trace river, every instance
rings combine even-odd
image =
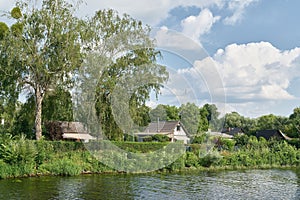
[[[201,172],[169,174],[158,174],[128,175],[124,174],[112,175],[84,175],[73,177],[42,177],[0,180],[0,199],[7,200],[19,199],[22,200],[42,200],[44,199],[59,200],[121,199],[168,199],[172,200],[195,199],[205,199],[209,200],[220,199],[224,200],[257,199],[259,200],[268,199],[272,200],[277,199],[300,199],[300,171],[290,170],[281,170],[273,169],[271,170],[256,170],[234,171],[208,172]]]

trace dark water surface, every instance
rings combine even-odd
[[[85,175],[74,177],[46,177],[0,180],[0,199],[6,200],[15,199],[28,200],[35,199],[39,200],[48,199],[68,199],[72,200],[93,199],[170,199],[174,200],[193,199],[206,199],[210,200],[219,199],[228,199],[232,200],[249,199],[256,199],[260,200],[265,199],[283,199],[300,199],[300,171],[290,170],[255,170],[237,171],[205,172],[177,174],[160,174],[138,175]]]

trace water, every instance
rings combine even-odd
[[[74,177],[45,177],[17,179],[0,180],[0,199],[6,200],[15,199],[24,199],[28,200],[35,199],[41,200],[46,199],[58,200],[63,199],[77,200],[88,199],[169,199],[173,200],[194,199],[206,199],[210,200],[219,199],[228,199],[232,200],[249,199],[268,199],[272,200],[277,199],[300,199],[300,172],[291,170],[277,170],[256,170],[215,172],[213,173],[205,172],[178,174],[164,174],[136,175],[86,175]]]

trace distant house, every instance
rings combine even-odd
[[[90,140],[95,140],[96,138],[90,135],[87,130],[81,122],[66,122],[56,121],[54,122],[50,122],[46,124],[47,131],[50,133],[50,136],[52,140],[63,140],[61,139],[67,140],[82,141],[87,142]]]
[[[262,137],[266,139],[267,140],[268,140],[272,138],[284,140],[291,140],[291,138],[290,138],[283,133],[279,130],[261,130],[256,132],[256,136],[257,138]]]
[[[242,128],[234,127],[236,128],[225,128],[220,132],[223,133],[233,136],[240,135],[241,135],[245,134]]]
[[[219,132],[214,132],[209,129],[207,133],[207,135],[215,137],[218,137],[230,139],[233,138],[233,135],[230,135],[226,133],[221,132],[223,131]]]
[[[171,142],[179,141],[183,141],[185,143],[183,144],[188,144],[190,141],[190,139],[187,132],[183,126],[180,121],[159,121],[157,122],[153,122],[149,124],[143,132],[141,132],[134,134],[138,137],[138,141],[143,141],[143,138],[156,135],[156,134],[160,134],[165,135],[169,137]]]

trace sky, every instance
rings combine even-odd
[[[276,115],[289,116],[295,108],[300,106],[300,93],[299,89],[300,81],[300,28],[299,24],[300,14],[300,1],[295,0],[167,0],[86,0],[77,13],[81,16],[90,15],[97,10],[107,8],[115,9],[120,13],[126,13],[152,27],[151,35],[155,40],[158,49],[162,52],[163,58],[157,62],[166,66],[170,74],[170,79],[162,90],[158,100],[152,97],[147,105],[154,106],[160,103],[178,105],[189,102],[193,102],[200,106],[206,103],[215,103],[222,113],[235,111],[247,117],[256,117],[272,113]],[[0,0],[0,10],[10,10],[13,6],[13,1]]]

